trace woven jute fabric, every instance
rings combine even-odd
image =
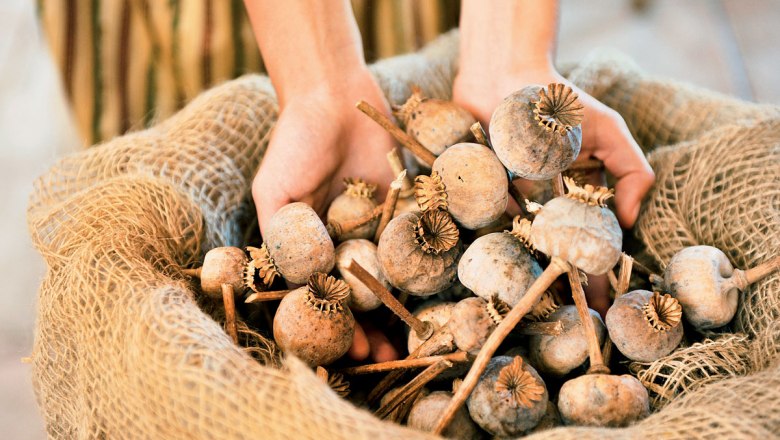
[[[241,325],[241,347],[234,345],[220,325],[220,305],[202,297],[178,269],[196,264],[208,248],[241,244],[253,212],[249,189],[278,112],[271,84],[266,77],[248,76],[218,86],[200,95],[176,115],[149,129],[121,137],[61,160],[36,182],[28,213],[31,236],[49,266],[39,294],[38,320],[32,357],[35,392],[50,435],[56,438],[265,438],[342,439],[426,438],[426,434],[381,421],[341,399],[294,357],[279,363],[273,342]],[[777,108],[745,103],[671,81],[649,77],[619,55],[600,52],[568,72],[574,81],[622,114],[648,154],[659,179],[642,208],[636,232],[657,266],[663,266],[677,249],[690,244],[711,244],[725,250],[739,268],[759,263],[780,247],[780,138],[780,113]],[[631,370],[650,388],[655,412],[645,420],[625,429],[561,428],[537,434],[539,438],[708,437],[771,437],[780,431],[780,278],[776,275],[748,289],[732,327],[648,365],[631,365]],[[449,34],[418,53],[378,62],[372,69],[391,103],[401,103],[416,83],[430,96],[449,98],[455,67],[457,35]]]

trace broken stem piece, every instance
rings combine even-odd
[[[280,300],[284,298],[291,290],[280,290],[278,291],[272,291],[256,292],[252,294],[246,298],[245,303],[251,304],[252,303],[258,303],[262,302]]]
[[[381,126],[403,146],[409,150],[429,166],[432,166],[436,158],[434,154],[415,139],[402,130],[384,114],[366,102],[362,100],[355,104],[357,108],[369,117],[375,122]]]
[[[615,292],[615,301],[627,292],[629,288],[634,259],[623,252],[620,259],[620,265],[619,274],[616,281]],[[603,362],[605,366],[609,366],[614,347],[608,333],[606,334],[603,355]],[[611,269],[608,273],[613,273]]]
[[[394,147],[391,151],[387,153],[386,157],[390,167],[394,175],[398,175],[405,170],[400,153],[397,147]],[[399,197],[403,198],[413,195],[414,190],[414,186],[408,176],[404,176]]]
[[[378,243],[380,237],[387,225],[393,217],[400,192],[406,176],[406,170],[402,170],[397,176],[395,180],[391,183],[385,200],[383,206],[381,217],[375,233],[374,242]]]
[[[470,128],[470,130],[474,136],[477,142],[492,149],[492,146],[489,141],[486,133],[480,123],[481,122],[475,122]]]
[[[435,378],[444,371],[453,366],[452,363],[446,360],[441,360],[428,367],[422,372],[408,383],[399,389],[398,393],[391,398],[388,402],[377,410],[375,414],[378,417],[383,419],[395,410],[398,406],[421,390],[426,384]]]
[[[359,264],[353,259],[346,270],[354,275],[357,279],[368,287],[388,308],[413,329],[419,338],[426,340],[430,338],[433,333],[433,326],[430,322],[421,320],[412,315],[383,285]]]
[[[235,344],[238,344],[238,335],[236,319],[235,302],[233,285],[223,284],[221,285],[225,314],[225,324],[227,333],[229,334]]]
[[[361,227],[373,221],[382,214],[384,204],[379,204],[370,212],[360,217],[348,220],[341,223],[330,221],[326,226],[328,233],[333,240],[338,240],[343,235]]]
[[[555,321],[553,322],[521,322],[516,329],[517,334],[530,336],[537,335],[559,336],[563,331],[563,325],[561,321]]]
[[[181,271],[183,275],[190,277],[200,278],[202,270],[202,266],[197,268],[187,269],[182,269]]]
[[[458,352],[442,355],[431,356],[419,358],[397,360],[346,368],[339,371],[339,372],[346,375],[359,375],[377,373],[398,370],[405,370],[423,367],[427,367],[442,360],[446,360],[455,363],[461,363],[466,362],[470,359],[468,353],[459,350]]]
[[[522,298],[509,312],[491,334],[477,355],[471,368],[456,392],[446,409],[442,414],[433,432],[440,435],[449,424],[457,411],[464,403],[475,387],[493,355],[503,341],[539,300],[543,294],[558,277],[565,272],[577,272],[568,263],[554,256],[549,265],[534,282]]]

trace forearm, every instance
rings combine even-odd
[[[558,17],[558,0],[492,0],[487,2],[479,0],[463,0],[460,23],[460,48],[461,72],[480,71],[475,77],[483,76],[481,70],[487,69],[504,74],[515,74],[527,69],[552,68],[556,45]]]
[[[361,38],[348,0],[325,1],[312,0],[279,1],[275,0],[245,0],[247,11],[268,72],[282,105],[292,96],[306,93],[314,89],[324,87],[348,87],[346,72],[365,68]]]

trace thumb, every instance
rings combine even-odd
[[[655,176],[643,153],[631,134],[622,118],[615,111],[609,110],[605,112],[600,112],[597,117],[598,123],[592,125],[596,132],[593,138],[593,156],[603,161],[605,167],[617,180],[615,187],[615,202],[618,220],[623,228],[631,228],[637,219],[642,199],[654,183]]]

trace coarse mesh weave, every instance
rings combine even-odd
[[[222,245],[239,245],[252,213],[249,189],[276,117],[275,97],[267,77],[247,76],[219,86],[201,95],[175,116],[150,129],[124,136],[64,159],[36,182],[28,213],[30,234],[49,267],[40,292],[33,360],[34,388],[51,437],[59,438],[252,438],[355,439],[424,438],[425,434],[382,421],[340,399],[302,363],[292,358],[277,367],[273,344],[242,326],[242,342],[253,347],[248,351],[234,344],[206,309],[219,319],[219,305],[199,298],[177,268],[199,262],[205,250]],[[659,178],[638,220],[638,233],[660,265],[683,245],[701,243],[722,247],[740,268],[765,260],[778,245],[780,139],[776,135],[778,108],[743,103],[678,83],[647,77],[620,56],[601,54],[591,57],[569,73],[578,84],[621,112],[649,155]],[[748,290],[731,334],[719,335],[651,364],[634,366],[637,375],[652,388],[657,413],[624,430],[563,428],[541,433],[537,437],[563,438],[646,437],[769,437],[780,430],[780,325],[778,321],[778,275]],[[382,61],[372,68],[391,103],[402,103],[414,82],[430,96],[449,98],[457,44],[456,35],[448,35],[419,53]]]

